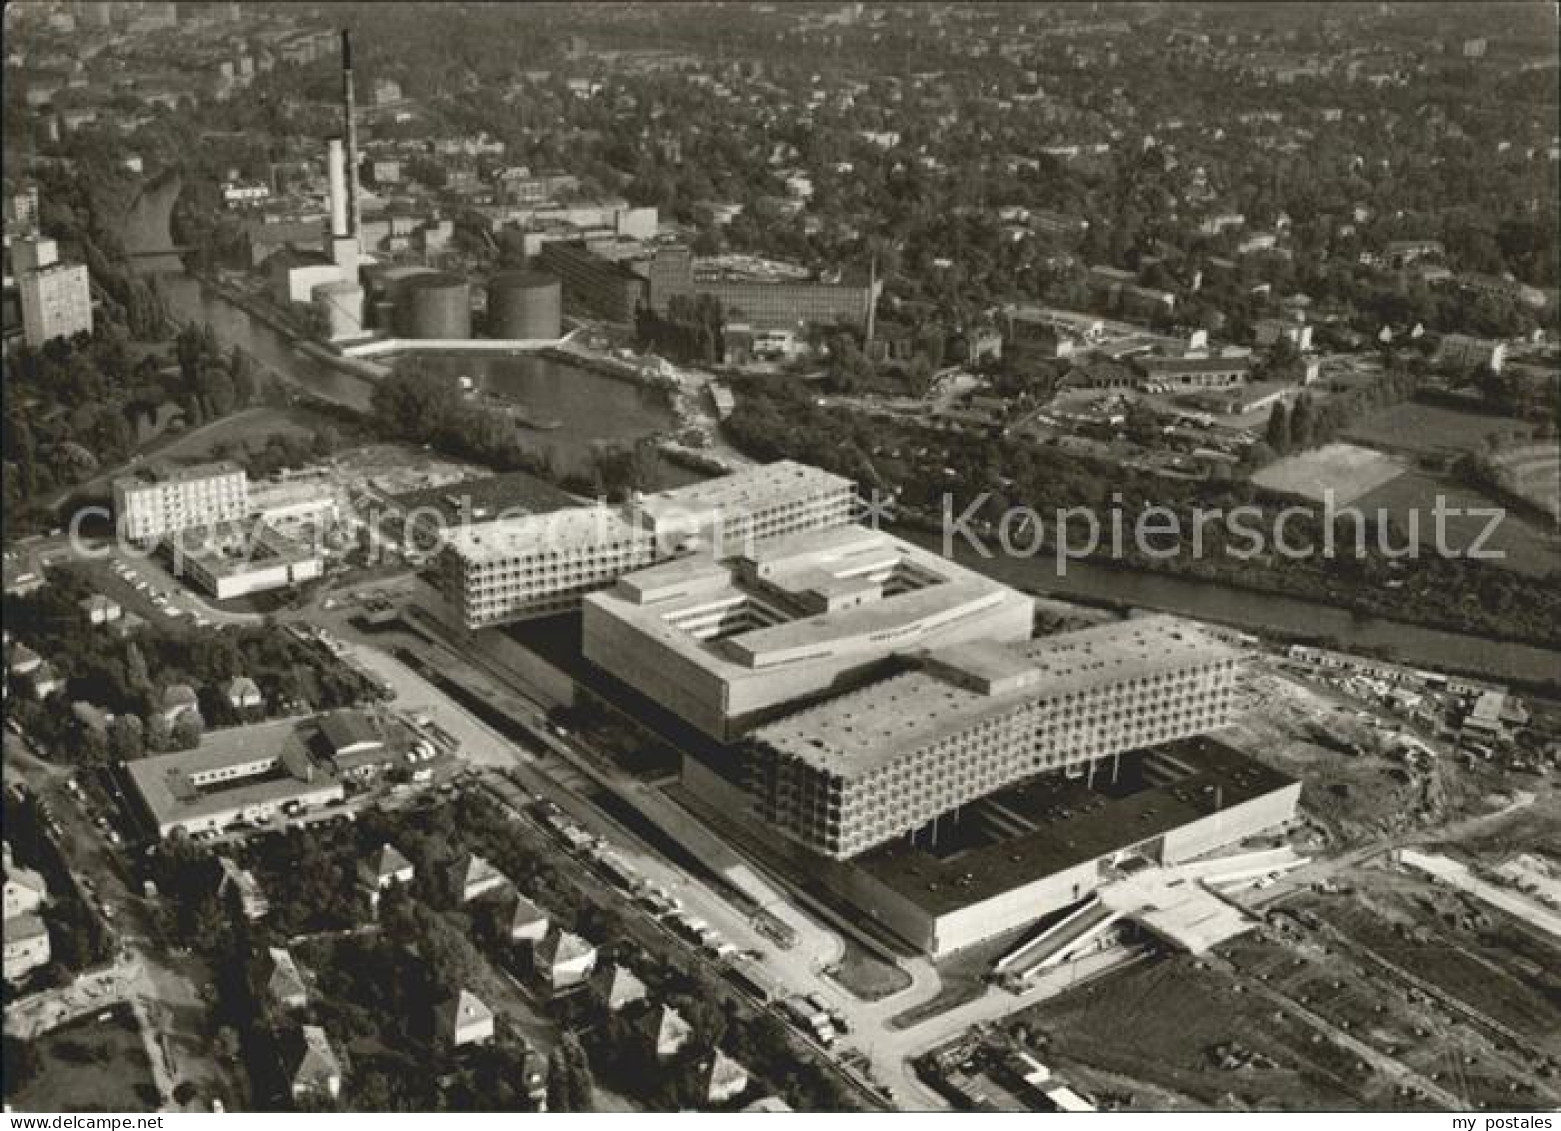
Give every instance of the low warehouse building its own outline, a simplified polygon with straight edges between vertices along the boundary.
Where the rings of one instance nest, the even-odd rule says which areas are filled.
[[[180,830],[189,833],[223,829],[239,821],[268,820],[287,809],[319,807],[344,798],[343,784],[324,763],[310,755],[306,741],[309,725],[290,719],[217,731],[205,735],[198,749],[130,761],[125,767],[157,835],[165,838]]]

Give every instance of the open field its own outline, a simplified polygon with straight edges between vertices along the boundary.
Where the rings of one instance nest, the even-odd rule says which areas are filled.
[[[1465,800],[1447,758],[1440,759],[1430,771],[1413,771],[1385,755],[1389,739],[1371,723],[1377,718],[1352,700],[1347,701],[1309,683],[1263,668],[1252,668],[1239,691],[1240,714],[1229,738],[1267,763],[1304,781],[1301,808],[1324,832],[1330,847],[1344,847],[1416,824],[1449,803]]]
[[[1331,490],[1335,505],[1343,506],[1397,478],[1404,470],[1401,460],[1382,452],[1350,444],[1331,443],[1321,447],[1277,460],[1252,476],[1253,482],[1267,489],[1298,495],[1321,502]]]
[[[1102,1103],[1163,1108],[1389,1110],[1545,1109],[1557,1103],[1556,1057],[1561,1048],[1561,980],[1554,972],[1561,954],[1543,935],[1388,866],[1355,869],[1343,894],[1304,892],[1265,915],[1265,925],[1201,959],[1180,954],[1100,980],[1025,1012],[1021,1022],[1044,1043],[1039,1058]]]
[[[1345,438],[1356,443],[1381,448],[1388,451],[1417,454],[1444,454],[1474,451],[1481,448],[1487,436],[1508,437],[1527,434],[1528,425],[1518,420],[1440,405],[1407,402],[1372,413],[1344,430]]]
[[[159,1099],[137,1022],[127,1006],[109,1011],[107,1021],[98,1021],[99,1013],[45,1034],[32,1043],[37,1056],[36,1067],[19,1086],[15,1080],[6,1080],[7,1102],[18,1111],[63,1112],[117,1112],[153,1110]]]
[[[1039,1058],[1075,1086],[1099,1099],[1129,1094],[1135,1105],[1148,1100],[1158,1106],[1228,1110],[1361,1109],[1392,1104],[1359,1057],[1250,989],[1239,975],[1183,954],[1100,979],[1024,1013],[1024,1024],[1048,1042]],[[1222,1067],[1221,1052],[1230,1051],[1249,1062],[1241,1068]]]
[[[1430,1067],[1456,1033],[1470,1042],[1483,1076],[1511,1060],[1519,1078],[1533,1078],[1548,1094],[1556,1091],[1555,1069],[1561,1050],[1561,944],[1521,920],[1415,874],[1385,865],[1361,870],[1354,876],[1354,894],[1348,898],[1305,895],[1296,904],[1316,913],[1341,957],[1357,960],[1403,984],[1407,1000],[1435,1008],[1429,1032],[1440,1034],[1440,1041],[1417,1042],[1405,1039],[1405,1057]]]
[[[1371,517],[1381,510],[1391,517],[1399,532],[1391,544],[1396,548],[1413,533],[1422,546],[1436,550],[1438,500],[1446,513],[1444,544],[1455,552],[1501,553],[1503,557],[1492,563],[1532,576],[1545,576],[1561,566],[1561,537],[1523,516],[1507,510],[1499,502],[1471,488],[1441,480],[1421,471],[1410,471],[1356,498],[1353,505]],[[1500,520],[1487,539],[1483,533],[1490,520],[1481,512],[1502,511]]]

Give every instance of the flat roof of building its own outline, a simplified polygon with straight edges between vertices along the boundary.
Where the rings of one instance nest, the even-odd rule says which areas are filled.
[[[307,561],[323,555],[323,549],[289,537],[269,525],[232,521],[187,529],[174,536],[169,543],[175,558],[197,561],[214,577],[225,578],[239,576],[254,570]]]
[[[392,496],[392,501],[406,513],[416,509],[430,509],[438,513],[446,525],[458,523],[464,519],[475,522],[492,520],[504,512],[518,515],[548,513],[578,506],[580,502],[567,492],[526,472],[520,471],[488,477],[466,480],[435,487],[424,488]]]
[[[655,522],[679,515],[719,510],[739,516],[767,507],[804,499],[824,489],[854,487],[850,480],[815,467],[789,460],[744,469],[710,480],[643,496],[635,504],[638,513]]]
[[[620,542],[637,541],[649,542],[650,535],[625,519],[616,508],[595,504],[456,527],[445,532],[447,546],[462,558],[475,564],[578,550]]]
[[[625,576],[615,588],[587,596],[586,602],[718,678],[729,680],[782,664],[808,662],[820,650],[856,639],[863,645],[855,650],[863,659],[896,651],[895,639],[911,644],[922,635],[1007,602],[1030,603],[1026,596],[902,539],[860,526],[842,526],[759,541],[751,552],[719,563],[706,554],[674,559]],[[736,605],[746,601],[762,613],[753,627],[705,639],[677,625],[683,615],[699,615],[721,604]],[[903,571],[915,574],[918,583],[903,590],[883,590],[869,576],[891,575]],[[811,601],[848,594],[863,600],[861,604],[819,613]]]
[[[328,768],[308,755],[302,725],[294,718],[208,732],[197,749],[129,761],[126,768],[142,799],[160,827],[265,802],[283,800],[301,792],[327,788],[336,783]],[[239,767],[271,758],[280,760],[285,758],[296,765],[312,767],[313,780],[305,781],[288,772],[282,777],[258,775],[253,780],[233,779],[221,788],[204,791],[190,780],[193,775]]]
[[[136,471],[117,477],[114,481],[114,485],[129,488],[174,483],[191,482],[215,477],[243,472],[243,468],[233,461],[215,461],[196,465],[178,466],[166,464],[157,464],[140,467]]]
[[[982,642],[935,650],[925,656],[925,666],[822,703],[756,730],[754,737],[771,748],[821,770],[847,778],[864,776],[905,752],[958,732],[1029,699],[1056,698],[1114,684],[1130,678],[1179,670],[1190,665],[1234,658],[1239,653],[1188,622],[1168,616],[1151,616],[1087,628],[1010,645]]]
[[[942,857],[900,838],[854,859],[850,863],[927,912],[944,914],[1145,841],[1231,807],[1294,785],[1297,780],[1256,760],[1243,751],[1215,738],[1203,736],[1176,741],[1155,750],[1190,771],[1175,779],[1115,797],[1057,773],[1004,790],[965,808],[967,819],[983,804],[996,804],[1034,828],[1015,836]],[[1124,755],[1124,764],[1146,755]],[[1110,770],[1097,771],[1104,780]]]

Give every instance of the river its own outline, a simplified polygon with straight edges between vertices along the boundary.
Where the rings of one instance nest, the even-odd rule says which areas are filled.
[[[1342,648],[1379,651],[1408,664],[1484,674],[1492,678],[1536,683],[1554,681],[1561,672],[1561,650],[1496,641],[1358,615],[1321,603],[1151,573],[1073,562],[1060,578],[1049,559],[981,558],[967,547],[957,547],[955,558],[978,571],[1018,587],[1067,598],[1110,602],[1171,612],[1248,629],[1314,639],[1327,638]],[[544,358],[444,355],[424,359],[433,369],[468,374],[483,388],[523,401],[536,417],[560,420],[557,431],[532,433],[539,448],[550,452],[559,471],[581,471],[596,440],[627,441],[671,427],[675,418],[660,393]],[[322,397],[362,410],[368,406],[372,383],[297,353],[285,338],[182,271],[176,257],[166,261],[139,259],[138,269],[158,272],[175,318],[210,323],[224,347],[239,346],[262,363]],[[176,180],[138,198],[126,218],[125,241],[129,251],[169,247],[168,215],[180,187]],[[697,474],[662,463],[662,485],[670,486],[700,478]],[[909,533],[911,539],[941,550],[937,536]]]
[[[1050,554],[1029,558],[1004,555],[994,546],[994,557],[985,558],[956,537],[952,559],[972,569],[1013,586],[1066,599],[1113,602],[1138,608],[1166,611],[1249,630],[1306,639],[1331,641],[1346,650],[1380,651],[1401,662],[1431,668],[1483,674],[1495,679],[1547,683],[1561,677],[1561,650],[1504,642],[1361,615],[1318,602],[1143,571],[1106,566],[1086,561],[1070,561],[1061,576]],[[902,529],[901,536],[941,553],[943,548],[940,534]]]

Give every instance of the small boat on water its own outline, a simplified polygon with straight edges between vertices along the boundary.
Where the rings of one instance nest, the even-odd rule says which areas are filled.
[[[466,374],[459,377],[459,386],[463,392],[470,392],[474,391],[476,387],[472,378]]]

